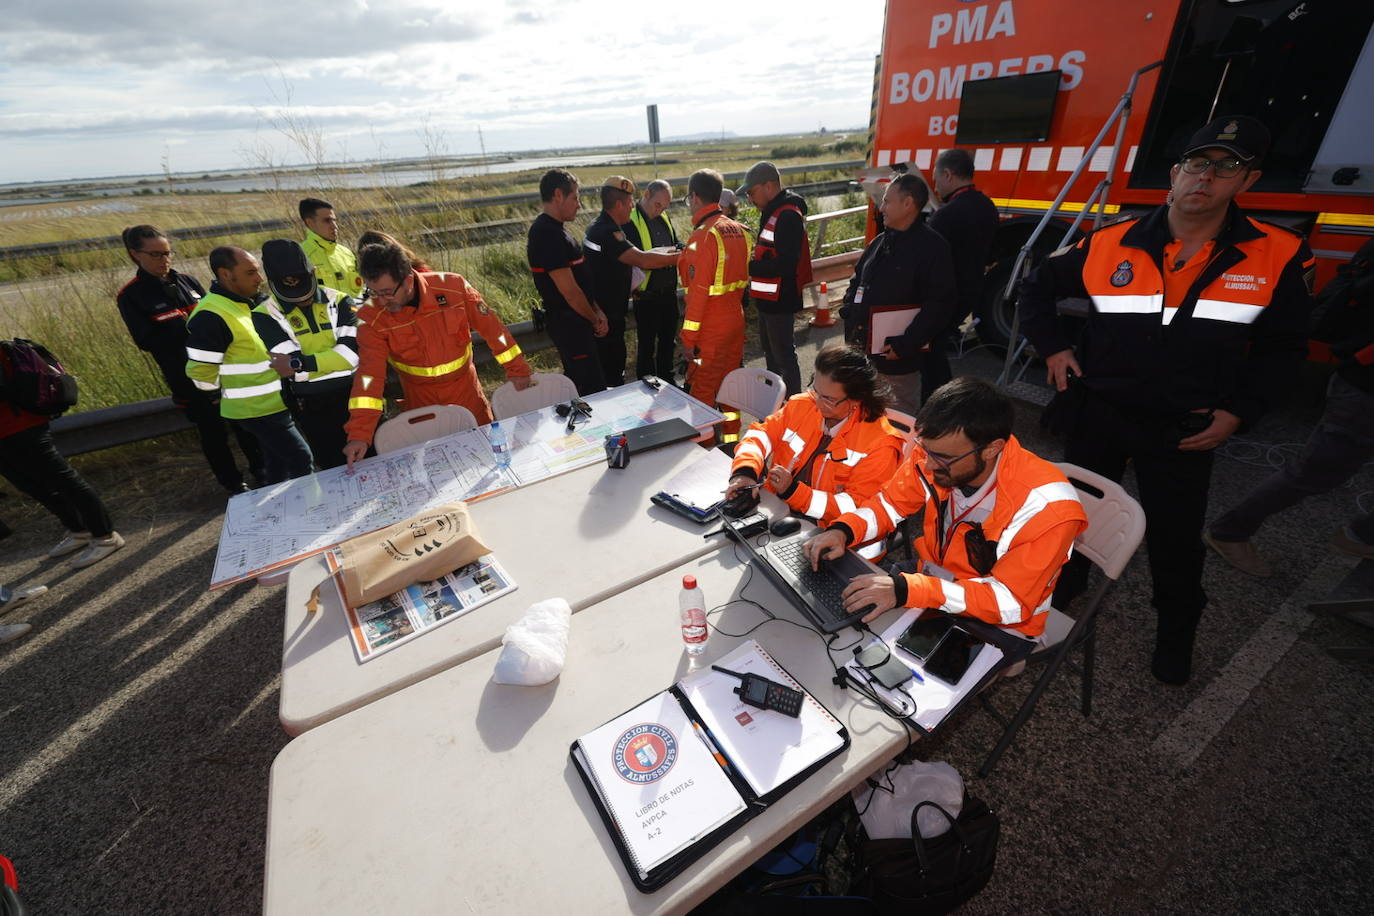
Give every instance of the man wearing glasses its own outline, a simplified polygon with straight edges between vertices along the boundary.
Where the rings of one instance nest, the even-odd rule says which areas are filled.
[[[228,441],[231,428],[252,473],[261,482],[264,478],[263,459],[256,441],[245,429],[229,423],[221,416],[217,392],[200,391],[186,374],[187,319],[206,292],[198,280],[173,268],[174,253],[169,238],[159,229],[147,224],[128,227],[121,234],[127,253],[137,268],[136,275],[117,293],[117,306],[135,344],[153,357],[171,393],[175,405],[186,412],[187,418],[196,426],[203,453],[218,483],[232,496],[248,489]]]
[[[1190,678],[1194,635],[1207,599],[1201,581],[1205,548],[1201,539],[1214,449],[1242,427],[1255,423],[1290,383],[1304,356],[1313,257],[1304,240],[1291,231],[1249,218],[1232,201],[1255,183],[1270,140],[1267,128],[1253,117],[1218,117],[1194,134],[1172,172],[1167,202],[1145,216],[1108,225],[1053,255],[1025,282],[1020,302],[1023,331],[1039,353],[1046,355],[1049,379],[1060,393],[1048,411],[1067,436],[1066,460],[1120,481],[1128,461],[1133,462],[1147,524],[1147,540],[1158,625],[1151,672],[1164,684],[1185,684]],[[1056,301],[1069,297],[1090,298],[1093,307],[1076,347],[1057,319]],[[1081,592],[1087,562],[1077,557],[1064,576],[1063,597]]]
[[[479,425],[492,422],[491,407],[481,387],[472,358],[471,328],[476,328],[516,389],[527,388],[531,371],[512,333],[460,274],[417,272],[399,245],[388,243],[365,246],[359,254],[360,270],[367,284],[368,301],[357,313],[358,362],[351,393],[344,454],[349,467],[367,453],[384,405],[383,390],[388,362],[398,371],[407,408],[453,404],[471,409]]]
[[[939,388],[920,410],[915,422],[921,438],[909,457],[877,494],[841,515],[803,547],[814,569],[821,560],[838,558],[847,546],[887,537],[903,519],[924,509],[921,533],[913,545],[920,562],[915,572],[857,576],[842,594],[847,608],[853,611],[872,604],[866,622],[895,607],[930,608],[952,615],[968,615],[1034,639],[1044,631],[1054,587],[1076,536],[1087,527],[1086,516],[1073,487],[1054,465],[1026,450],[1012,434],[1014,412],[1011,402],[986,380],[964,375]]]

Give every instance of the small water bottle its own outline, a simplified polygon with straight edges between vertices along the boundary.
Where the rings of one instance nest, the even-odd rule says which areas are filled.
[[[511,455],[509,443],[506,433],[500,426],[499,421],[493,421],[490,426],[488,436],[491,449],[495,459],[496,466],[502,469],[509,468],[511,464]]]
[[[709,634],[703,595],[694,576],[686,575],[683,579],[683,588],[680,594],[680,621],[683,641],[689,656],[700,656],[705,650]]]

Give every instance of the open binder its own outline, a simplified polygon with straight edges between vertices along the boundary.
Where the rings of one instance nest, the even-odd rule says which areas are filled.
[[[848,732],[826,708],[802,688],[756,641],[750,639],[715,663],[735,671],[755,673],[803,691],[802,713],[797,719],[746,705],[732,692],[739,680],[708,668],[699,670],[578,739],[570,748],[571,757],[635,886],[643,892],[655,891],[850,745]]]

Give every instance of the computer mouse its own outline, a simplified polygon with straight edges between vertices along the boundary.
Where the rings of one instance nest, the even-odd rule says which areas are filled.
[[[802,521],[790,515],[774,520],[770,525],[769,530],[773,536],[781,538],[792,534],[800,530]]]

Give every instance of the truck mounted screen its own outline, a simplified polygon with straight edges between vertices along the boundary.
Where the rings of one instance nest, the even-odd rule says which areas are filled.
[[[1036,73],[964,82],[962,86],[956,141],[958,145],[1013,142],[1039,142],[1048,139],[1062,72],[1051,70]]]

